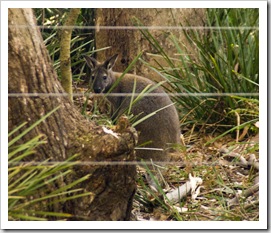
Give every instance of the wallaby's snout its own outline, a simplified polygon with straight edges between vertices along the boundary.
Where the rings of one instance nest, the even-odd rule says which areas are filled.
[[[109,78],[107,72],[106,72],[102,70],[98,69],[92,73],[92,83],[93,89],[95,93],[101,93],[106,92],[106,91],[111,83]]]
[[[102,93],[102,89],[99,87],[95,87],[97,88],[93,88],[95,93]]]

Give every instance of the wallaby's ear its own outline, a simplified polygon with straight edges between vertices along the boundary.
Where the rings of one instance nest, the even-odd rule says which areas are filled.
[[[84,55],[85,60],[86,60],[87,64],[91,70],[92,69],[93,69],[97,66],[98,62],[92,57]]]
[[[116,54],[114,55],[105,61],[103,65],[107,70],[112,69],[113,65],[114,66],[116,61],[118,57],[118,54]]]

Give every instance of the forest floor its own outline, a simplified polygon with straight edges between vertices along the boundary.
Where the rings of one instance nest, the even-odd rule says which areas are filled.
[[[179,159],[160,166],[153,164],[144,168],[138,165],[138,188],[134,199],[131,220],[138,221],[259,221],[259,166],[258,162],[259,158],[259,136],[255,135],[242,140],[238,141],[228,135],[221,138],[208,145],[205,144],[214,138],[208,134],[200,134],[194,131],[188,130],[182,135],[184,145],[179,150]],[[85,97],[75,98],[75,104],[81,109],[85,106],[85,115],[100,124],[108,124],[108,117],[99,113],[105,110],[99,108],[105,104],[95,105],[93,99],[85,102]],[[187,184],[193,184],[192,192],[188,187]],[[181,193],[181,189],[186,192]]]
[[[135,199],[133,213],[134,220],[149,221],[167,220],[198,221],[259,221],[259,183],[258,147],[259,139],[258,135],[245,140],[241,142],[236,142],[231,137],[226,136],[216,141],[209,146],[204,145],[212,138],[194,133],[193,137],[189,136],[185,137],[186,141],[190,140],[183,151],[180,152],[181,159],[163,167],[160,166],[160,170],[155,177],[160,176],[156,182],[146,182],[141,177],[152,172],[148,169],[139,169],[139,175],[138,190]],[[195,193],[192,197],[190,189],[183,195],[178,187],[183,186],[190,180],[189,174],[201,181],[196,187]],[[174,193],[174,189],[177,197],[171,199],[168,193]],[[158,185],[158,180],[163,180]]]

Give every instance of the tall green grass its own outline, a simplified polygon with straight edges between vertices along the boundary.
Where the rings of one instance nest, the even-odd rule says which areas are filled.
[[[41,145],[47,143],[45,135],[38,135],[30,140],[19,143],[25,135],[56,110],[55,109],[32,125],[25,129],[20,134],[19,131],[28,123],[23,123],[9,133],[9,138],[13,136],[9,141],[8,153],[8,218],[10,221],[27,220],[41,220],[41,221],[54,219],[65,220],[73,216],[69,213],[65,213],[61,211],[48,211],[56,205],[62,205],[65,201],[92,194],[89,192],[85,193],[83,188],[78,188],[77,185],[89,178],[89,175],[85,176],[66,184],[62,182],[73,173],[73,166],[79,162],[77,154],[64,161],[51,163],[49,159],[42,161],[31,161],[30,156],[35,155],[37,148]],[[14,137],[15,133],[19,135]],[[56,184],[63,184],[59,186]]]
[[[169,87],[168,91],[185,94],[187,95],[176,95],[173,99],[177,102],[180,114],[180,118],[183,125],[188,124],[193,124],[199,129],[205,129],[209,127],[212,130],[224,131],[233,127],[237,124],[235,116],[232,112],[242,109],[241,118],[243,122],[256,122],[258,119],[258,102],[257,104],[259,88],[259,32],[258,28],[259,14],[258,9],[206,9],[206,30],[202,30],[191,28],[182,30],[189,44],[193,49],[194,55],[185,44],[178,40],[174,33],[170,33],[170,37],[171,41],[175,47],[175,52],[180,55],[177,57],[170,57],[167,52],[160,44],[158,40],[147,30],[140,31],[156,51],[153,55],[157,65],[151,65],[142,60],[147,65],[161,73],[165,80],[168,80]],[[167,65],[162,65],[155,59],[158,55],[163,58]],[[247,110],[252,108],[256,109],[253,114],[249,114]],[[141,25],[137,19],[136,25]],[[208,96],[208,92],[213,95]]]

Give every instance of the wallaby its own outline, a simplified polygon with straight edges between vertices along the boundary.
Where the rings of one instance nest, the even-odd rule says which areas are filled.
[[[164,161],[168,160],[167,153],[174,144],[178,144],[180,141],[180,131],[178,114],[175,107],[169,97],[160,86],[150,92],[151,93],[158,93],[158,95],[151,95],[142,97],[132,108],[131,113],[139,119],[166,106],[169,106],[143,121],[137,125],[135,127],[139,134],[139,140],[138,145],[148,143],[142,147],[144,148],[136,150],[136,154],[137,158],[147,160],[151,159],[154,161]],[[108,95],[107,98],[111,103],[113,108],[113,113],[112,117],[117,117],[123,114],[125,110],[130,107],[131,95],[127,96],[123,95],[124,93],[133,94],[134,85],[136,84],[135,93],[141,93],[148,85],[151,86],[157,85],[149,79],[143,77],[131,74],[126,74],[118,80],[123,73],[113,72],[112,69],[117,59],[118,55],[117,54],[107,59],[103,64],[96,61],[93,57],[85,56],[87,64],[91,70],[91,74],[93,89],[95,93],[107,93],[115,82],[118,81],[118,83],[111,91],[111,93],[121,93],[121,96],[112,96]],[[152,150],[149,148],[156,148],[156,150]]]

